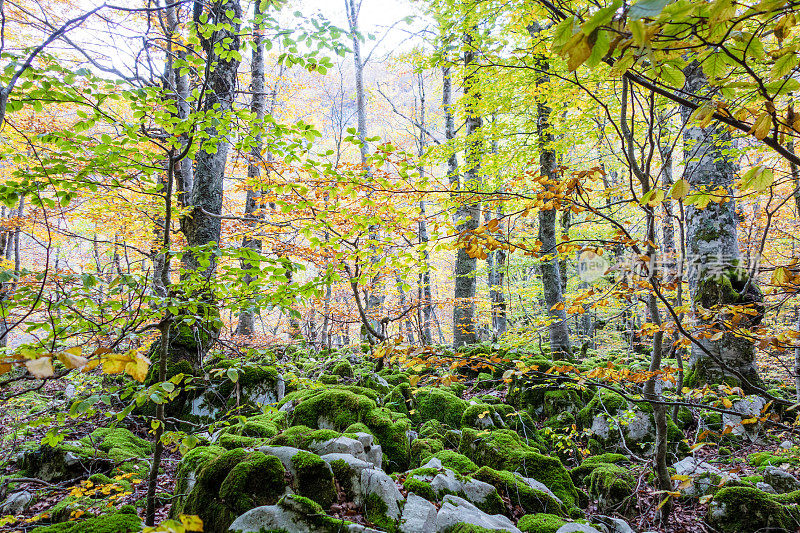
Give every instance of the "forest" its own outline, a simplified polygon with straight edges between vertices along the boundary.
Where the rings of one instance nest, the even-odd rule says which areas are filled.
[[[340,533],[696,533],[800,532],[800,233],[800,108],[800,0],[106,0],[0,0],[0,533]]]

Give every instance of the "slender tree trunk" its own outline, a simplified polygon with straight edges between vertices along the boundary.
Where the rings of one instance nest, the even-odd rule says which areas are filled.
[[[257,122],[257,128],[263,128],[266,109],[265,67],[263,35],[263,27],[257,20],[253,32],[253,48],[251,66],[251,80],[250,89],[252,94],[251,111]],[[260,132],[256,136],[250,154],[247,173],[248,184],[244,214],[248,219],[261,218],[262,205],[261,200],[262,195],[259,181],[261,174],[261,161],[263,146],[263,138]],[[235,334],[249,336],[254,333],[255,325],[255,317],[260,311],[254,302],[251,308],[244,309],[240,314]],[[247,233],[243,236],[242,247],[252,249],[256,254],[260,254],[262,247],[261,239],[251,234]],[[252,284],[258,279],[256,275],[246,271],[242,283],[248,286]],[[242,270],[257,270],[258,265],[242,259],[241,263]],[[261,0],[254,0],[255,18],[261,15]],[[255,221],[247,220],[246,231],[251,232],[256,230],[257,225]],[[272,94],[272,106],[271,113],[274,108],[277,91],[277,84]],[[272,159],[269,153],[268,160]]]
[[[478,189],[481,182],[481,159],[484,147],[481,130],[483,120],[478,107],[481,97],[478,91],[477,65],[475,38],[478,27],[474,27],[464,35],[465,49],[464,55],[465,75],[464,81],[466,122],[466,148],[464,182],[461,191],[465,196]],[[466,245],[457,249],[455,265],[455,279],[453,321],[453,347],[457,348],[477,342],[475,303],[474,301],[477,283],[476,276],[477,259],[468,255]],[[459,206],[456,212],[456,230],[460,233],[474,231],[479,226],[481,212],[478,198],[475,194],[458,198]]]
[[[181,228],[190,249],[203,248],[207,253],[209,246],[219,247],[221,235],[221,212],[223,197],[223,183],[229,147],[227,127],[221,127],[214,121],[209,120],[205,131],[206,145],[198,147],[189,214],[181,219]],[[207,77],[204,110],[209,116],[217,116],[223,124],[232,108],[235,95],[239,60],[229,54],[222,58],[217,54],[222,50],[238,50],[240,41],[239,32],[242,11],[238,0],[223,0],[210,6],[209,20],[217,23],[218,27],[208,38],[201,36],[201,44],[206,56],[206,60],[214,65]],[[207,304],[201,308],[202,318],[190,331],[182,331],[172,338],[170,344],[172,358],[188,360],[197,367],[208,349],[216,340],[219,330],[219,314],[214,305],[212,293],[201,294]],[[214,276],[216,265],[213,255],[209,259],[207,266],[201,265],[198,254],[191,251],[184,255],[184,266],[209,280]]]
[[[571,358],[571,349],[568,326],[562,290],[562,279],[559,266],[557,246],[556,229],[557,210],[553,207],[549,208],[540,208],[538,217],[539,221],[538,238],[541,243],[541,260],[540,269],[546,310],[549,318],[549,331],[550,347],[554,358]],[[551,110],[544,95],[540,93],[538,97],[537,111],[538,115],[537,127],[540,155],[540,173],[553,183],[556,179],[556,156],[553,146],[553,134],[550,122]],[[540,74],[535,82],[541,93],[549,82],[549,74]],[[538,59],[541,73],[549,72],[549,64],[543,56]],[[539,31],[538,23],[528,28],[534,38]]]
[[[420,200],[419,207],[418,239],[422,250],[422,263],[420,267],[418,286],[418,315],[420,326],[421,344],[428,345],[432,343],[431,324],[432,307],[430,265],[430,253],[427,247],[429,240],[426,215],[426,200]],[[418,152],[418,157],[421,163],[426,147],[426,138],[425,87],[421,72],[417,76],[417,84],[420,97],[419,102],[419,130],[417,142]],[[424,178],[425,170],[424,166],[420,163],[418,169],[420,179]]]
[[[747,305],[757,312],[754,316],[745,317],[740,313],[738,328],[757,325],[763,317],[763,297],[756,283],[741,261],[737,234],[738,222],[733,187],[735,173],[734,162],[728,153],[731,136],[726,128],[713,123],[704,128],[688,120],[693,110],[682,106],[681,111],[684,122],[685,176],[693,188],[705,187],[709,190],[723,189],[727,192],[726,202],[711,202],[703,210],[691,205],[686,207],[687,251],[689,258],[689,285],[699,326],[722,331],[722,338],[712,340],[711,336],[700,340],[701,346],[693,345],[690,361],[690,385],[700,385],[704,383],[735,382],[748,392],[763,386],[755,364],[755,350],[752,340],[733,334],[725,323],[731,316],[718,317],[716,313],[722,305]],[[686,68],[686,92],[698,95],[707,84],[700,65],[694,63]]]

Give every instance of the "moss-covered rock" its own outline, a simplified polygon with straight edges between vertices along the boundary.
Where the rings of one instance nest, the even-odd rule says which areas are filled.
[[[300,399],[300,403],[295,408],[291,415],[291,425],[303,425],[313,428],[325,428],[341,431],[352,424],[363,421],[366,414],[377,407],[373,399],[347,390],[337,388],[333,389],[320,391]]]
[[[184,503],[188,495],[194,487],[199,473],[203,466],[225,453],[225,449],[219,446],[198,446],[187,452],[182,458],[178,466],[176,474],[175,493],[176,496],[172,503],[170,510],[170,517],[177,518],[180,514],[184,514]]]
[[[717,492],[709,505],[706,518],[709,524],[722,533],[752,533],[766,531],[796,531],[800,522],[800,516],[797,505],[800,493],[791,493],[783,495],[771,495],[754,488],[746,487],[726,487]]]
[[[545,513],[556,514],[560,516],[568,516],[568,512],[565,506],[545,491],[533,488],[512,472],[495,470],[485,466],[473,474],[473,478],[493,485],[501,496],[509,498],[513,505],[518,505],[527,513]]]
[[[363,421],[380,444],[386,459],[383,464],[384,470],[389,472],[402,471],[408,468],[410,460],[410,446],[408,432],[411,426],[411,421],[401,414],[391,411],[384,407],[372,409],[365,415]]]
[[[544,513],[538,513],[536,514],[528,514],[519,519],[517,526],[523,533],[556,533],[560,527],[567,523],[561,518],[555,515]]]
[[[463,430],[459,451],[480,466],[488,466],[497,470],[506,470],[519,473],[526,477],[532,478],[543,483],[551,490],[567,505],[571,507],[577,504],[578,494],[568,473],[559,459],[543,455],[531,447],[523,443],[519,436],[511,430],[500,430],[479,432],[467,428]]]
[[[492,404],[480,403],[469,405],[465,410],[460,422],[460,427],[468,427],[477,429],[502,428],[506,427],[505,421],[498,406]]]
[[[331,371],[331,374],[341,377],[350,378],[354,378],[354,371],[352,365],[349,360],[345,359],[339,362],[335,365]]]
[[[206,533],[224,533],[236,517],[254,507],[276,503],[284,492],[286,485],[284,468],[279,459],[259,452],[247,452],[242,449],[234,449],[223,453],[207,462],[200,470],[196,481],[183,506],[183,514],[191,514],[199,516],[203,521]]]
[[[135,533],[141,531],[142,527],[142,523],[136,513],[136,509],[132,506],[124,506],[117,512],[110,514],[78,521],[71,521],[40,527],[33,529],[36,533],[83,533],[87,532],[96,533]]]
[[[410,449],[411,457],[414,458],[418,466],[423,463],[431,456],[437,452],[442,451],[444,448],[441,440],[437,438],[419,438],[412,441]]]
[[[460,453],[450,450],[443,450],[433,454],[434,458],[439,459],[444,467],[449,468],[458,473],[464,475],[470,474],[478,470],[478,466],[466,456]]]
[[[614,464],[603,463],[594,468],[586,479],[589,496],[597,499],[599,510],[608,512],[629,507],[635,500],[635,481],[629,470]]]
[[[299,493],[312,499],[327,509],[330,505],[336,501],[336,495],[333,475],[329,466],[317,455],[311,452],[301,451],[292,457],[291,462],[297,476],[296,484]]]
[[[439,388],[429,387],[430,388],[418,389],[413,398],[414,408],[414,413],[411,417],[415,423],[420,424],[429,420],[437,420],[452,427],[459,427],[464,413],[467,408],[467,402],[459,398],[450,392]]]
[[[597,467],[604,464],[611,464],[628,463],[628,457],[615,453],[606,453],[599,455],[591,456],[584,459],[580,465],[570,470],[570,475],[576,485],[583,485],[585,478]]]

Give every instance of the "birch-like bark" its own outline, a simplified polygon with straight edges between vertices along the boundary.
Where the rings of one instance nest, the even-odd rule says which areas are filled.
[[[700,340],[701,346],[693,345],[692,350],[688,385],[734,381],[747,391],[763,386],[755,364],[755,349],[751,339],[734,335],[724,322],[731,317],[716,316],[722,305],[747,305],[757,312],[752,316],[740,316],[739,328],[757,325],[763,317],[763,296],[741,260],[737,233],[738,225],[734,195],[734,162],[729,154],[731,138],[729,131],[715,123],[703,128],[696,122],[688,121],[693,111],[687,107],[680,107],[684,123],[685,177],[694,189],[724,190],[727,196],[724,202],[711,202],[703,209],[690,205],[686,207],[686,239],[689,264],[689,286],[696,313],[698,325],[712,328],[724,332],[721,339],[704,338]],[[686,68],[686,93],[697,95],[704,89],[707,83],[700,65],[694,63]]]
[[[467,32],[464,37],[465,44],[464,59],[465,70],[464,85],[465,97],[466,146],[464,182],[460,192],[464,195],[458,198],[459,206],[456,211],[456,230],[460,233],[474,231],[479,226],[481,210],[477,196],[468,192],[477,190],[481,182],[481,159],[484,147],[481,130],[483,120],[478,108],[481,96],[478,90],[476,46],[474,42],[478,27],[474,27],[471,32]],[[468,255],[466,247],[459,247],[456,254],[453,320],[453,347],[457,348],[477,342],[475,306],[477,259]]]

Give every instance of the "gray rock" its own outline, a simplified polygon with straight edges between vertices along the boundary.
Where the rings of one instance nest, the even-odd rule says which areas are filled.
[[[332,532],[333,528],[325,527],[325,522],[320,515],[318,507],[312,508],[302,501],[296,500],[291,496],[286,496],[279,501],[277,505],[257,507],[237,517],[231,525],[229,531],[241,533],[258,533],[262,531],[281,530],[291,533],[303,533]],[[353,531],[341,524],[337,529]],[[357,529],[354,531],[364,531],[364,529]]]
[[[791,492],[800,489],[800,481],[788,472],[780,468],[772,466],[767,466],[764,471],[763,477],[764,481],[773,487],[780,494]]]
[[[785,440],[780,444],[780,448],[783,449],[790,449],[794,447],[794,443],[793,442],[789,440]]]
[[[26,490],[21,490],[10,494],[2,504],[0,504],[0,515],[17,515],[22,513],[30,506],[34,498],[34,494]]]
[[[365,450],[373,446],[374,442],[374,438],[371,434],[362,432],[355,433],[357,440],[361,443]]]
[[[556,533],[602,533],[597,529],[588,525],[576,523],[567,523],[559,528]]]
[[[506,517],[502,515],[489,515],[464,499],[451,495],[446,495],[436,518],[436,533],[443,533],[460,523],[470,524],[493,531],[503,531],[513,533],[521,533],[519,529]]]
[[[496,488],[488,483],[472,479],[459,480],[452,470],[447,469],[443,472],[435,476],[431,482],[431,486],[437,497],[441,497],[445,494],[456,494],[462,497],[471,503],[479,505],[486,501],[488,497],[496,492]]]
[[[321,456],[321,459],[330,465],[333,461],[342,460],[348,466],[349,472],[348,474],[349,486],[348,488],[345,480],[339,480],[343,487],[350,489],[352,493],[351,495],[355,504],[359,506],[363,504],[363,497],[364,491],[361,484],[361,475],[362,471],[374,468],[372,464],[354,457],[348,454],[331,453]]]
[[[421,467],[422,468],[430,468],[441,469],[443,468],[443,464],[441,462],[438,458],[432,457],[426,464]]]
[[[628,523],[621,519],[609,516],[597,515],[592,519],[607,528],[609,533],[635,533]]]
[[[365,469],[361,471],[361,480],[362,494],[365,501],[370,495],[374,495],[380,498],[386,505],[386,515],[395,520],[399,520],[401,516],[401,503],[404,499],[393,479],[381,470],[369,469]]]
[[[714,466],[697,458],[688,455],[687,457],[673,465],[678,475],[683,475],[690,476],[693,480],[693,484],[682,491],[686,496],[697,497],[713,492],[720,486],[724,485],[733,480],[739,481],[739,476],[731,473],[725,472]]]
[[[521,476],[517,474],[518,478],[526,484],[533,489],[543,492],[549,495],[558,502],[563,504],[563,502],[547,487],[542,483],[534,479],[530,478],[526,478]]]
[[[740,416],[723,413],[722,418],[723,427],[730,426],[732,430],[732,434],[738,436],[744,436],[757,430],[761,425],[760,423],[750,424],[746,426],[741,424],[742,420],[760,416],[762,410],[767,403],[765,399],[755,395],[751,395],[743,398],[733,403],[732,410],[742,414]]]
[[[400,533],[419,533],[435,531],[436,526],[437,512],[435,505],[423,498],[413,493],[409,493],[401,518],[399,529]]]
[[[362,443],[358,440],[347,437],[341,436],[336,438],[325,441],[315,442],[310,445],[310,450],[319,455],[323,455],[332,453],[347,454],[361,460],[366,461],[367,457]]]
[[[764,492],[772,494],[778,494],[776,490],[769,484],[762,481],[763,482],[757,482],[756,484],[756,488]]]
[[[263,446],[257,449],[265,454],[277,457],[281,462],[287,472],[291,474],[292,480],[292,489],[296,492],[301,492],[299,485],[299,479],[297,470],[292,461],[292,459],[297,453],[305,451],[296,448],[285,446]],[[327,469],[331,472],[331,480],[333,477],[333,473],[330,465],[326,462]]]

